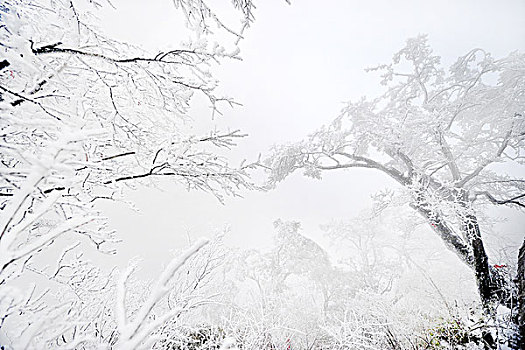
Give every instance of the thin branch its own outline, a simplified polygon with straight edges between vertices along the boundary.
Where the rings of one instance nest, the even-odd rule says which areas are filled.
[[[452,177],[455,182],[460,180],[460,172],[458,167],[453,156],[449,146],[442,132],[438,131],[439,142],[441,147],[442,152],[445,157],[447,161],[447,166],[449,167]]]
[[[475,196],[479,196],[481,195],[486,197],[491,203],[499,205],[504,205],[509,204],[516,205],[520,207],[525,208],[525,204],[522,203],[518,201],[517,200],[525,197],[525,193],[522,194],[509,199],[505,199],[503,200],[497,199],[493,196],[487,191],[482,191],[484,192],[476,192]]]
[[[60,54],[71,54],[102,59],[109,62],[116,63],[158,62],[162,63],[179,64],[183,64],[183,62],[166,60],[167,57],[172,56],[179,57],[184,55],[205,56],[203,57],[214,58],[215,54],[203,52],[197,52],[193,50],[179,49],[157,54],[154,58],[138,57],[116,58],[101,54],[83,51],[71,48],[63,48],[57,47],[63,43],[59,42],[58,43],[47,45],[37,48],[32,48],[32,52],[36,55],[57,53]],[[222,55],[225,57],[230,57],[226,55]]]
[[[15,92],[8,89],[0,85],[0,90],[4,90],[3,91],[19,98],[19,100],[16,100],[11,103],[12,106],[16,106],[25,101],[29,102],[36,105],[41,109],[47,114],[58,120],[61,120],[61,118],[50,112],[39,102]]]
[[[484,162],[476,169],[470,174],[466,176],[463,180],[459,181],[456,185],[458,187],[462,187],[468,182],[477,176],[477,175],[497,158],[500,157],[506,148],[510,139],[510,138],[512,131],[512,127],[507,133],[505,136],[503,141],[498,150],[493,158]]]
[[[126,176],[121,177],[111,180],[106,181],[102,184],[109,184],[124,181],[134,180],[151,176],[176,176],[192,178],[209,177],[225,177],[232,176],[235,174],[231,172],[221,173],[217,172],[211,173],[213,172],[198,174],[194,174],[177,172],[173,171],[167,172],[155,172],[155,170],[162,170],[164,167],[158,166],[151,169],[149,172],[145,173]]]
[[[128,156],[129,155],[133,155],[137,153],[133,151],[128,151],[130,152],[127,152],[111,156],[108,156],[101,159],[101,161],[105,161],[113,159],[120,157]]]

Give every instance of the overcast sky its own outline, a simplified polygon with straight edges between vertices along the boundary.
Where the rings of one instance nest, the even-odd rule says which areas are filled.
[[[453,1],[389,0],[354,1],[350,0],[295,0],[290,7],[282,0],[258,1],[255,21],[240,45],[243,61],[225,62],[214,70],[223,83],[221,89],[244,105],[212,121],[207,109],[196,107],[193,114],[199,124],[217,125],[222,128],[240,129],[249,134],[234,153],[235,159],[256,159],[258,154],[266,152],[272,144],[296,141],[337,116],[343,102],[364,95],[372,96],[382,91],[376,75],[364,72],[364,68],[390,62],[393,53],[400,49],[407,38],[426,33],[435,52],[440,55],[444,63],[451,63],[460,55],[476,47],[484,48],[498,58],[516,50],[525,51],[525,0],[457,0]],[[277,219],[302,221],[305,235],[321,241],[318,225],[332,220],[351,217],[370,204],[369,196],[379,189],[396,186],[388,178],[376,172],[363,170],[327,174],[322,181],[312,181],[296,173],[271,192],[244,193],[244,199],[229,199],[224,206],[208,194],[195,192],[187,193],[183,188],[168,186],[163,192],[151,189],[129,193],[140,210],[138,215],[121,204],[108,210],[112,224],[120,230],[125,242],[121,248],[124,258],[140,254],[151,264],[164,262],[167,249],[185,244],[188,232],[192,237],[208,234],[228,223],[231,228],[230,241],[243,246],[266,244],[273,233],[272,222]],[[104,12],[103,23],[114,36],[152,50],[177,46],[182,26],[170,0],[120,0],[112,2],[118,9]],[[504,226],[513,236],[522,237],[525,224],[522,216]]]

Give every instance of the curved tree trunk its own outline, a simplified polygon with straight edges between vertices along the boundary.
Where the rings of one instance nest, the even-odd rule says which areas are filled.
[[[449,226],[444,218],[424,206],[414,206],[415,209],[427,219],[449,249],[456,253],[461,260],[473,270],[477,286],[478,292],[485,313],[488,317],[495,318],[494,306],[501,304],[511,309],[515,304],[515,286],[508,285],[509,282],[502,276],[498,270],[490,265],[477,219],[474,213],[469,214],[464,217],[461,228],[464,237],[460,238]],[[496,342],[490,331],[484,331],[482,337],[485,342],[485,349],[496,349]],[[525,247],[522,247],[521,255],[522,263],[525,264]],[[523,307],[524,314],[521,322],[525,321],[525,307]],[[522,277],[525,273],[525,265],[522,269]],[[521,289],[525,289],[524,284]]]
[[[510,305],[510,295],[506,292],[509,290],[505,280],[499,276],[498,272],[490,266],[488,256],[485,250],[483,241],[476,216],[472,214],[467,216],[464,220],[462,227],[463,233],[469,242],[465,242],[450,229],[445,220],[438,214],[433,213],[429,209],[418,206],[416,208],[430,223],[445,244],[451,251],[455,252],[462,261],[473,270],[478,288],[478,292],[484,309],[488,312],[491,308],[491,304],[496,301],[506,305]]]

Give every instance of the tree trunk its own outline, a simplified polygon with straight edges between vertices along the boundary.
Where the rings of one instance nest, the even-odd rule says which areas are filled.
[[[476,216],[472,214],[467,215],[463,222],[462,229],[465,236],[468,242],[464,242],[451,230],[442,217],[426,208],[414,206],[427,219],[449,249],[456,253],[461,260],[471,268],[474,272],[480,298],[485,311],[489,313],[493,302],[498,302],[506,305],[510,305],[510,300],[507,291],[506,281],[499,275],[498,271],[490,266],[484,246]]]
[[[468,202],[469,195],[467,191],[460,189],[452,198],[462,197],[460,204],[464,210],[458,213],[461,223],[460,229],[463,237],[459,236],[444,217],[438,212],[434,211],[431,205],[426,202],[423,190],[416,196],[415,204],[410,205],[425,217],[449,249],[457,254],[462,261],[473,270],[481,303],[486,316],[495,320],[496,316],[495,309],[498,305],[503,305],[511,309],[516,307],[516,286],[507,280],[498,269],[490,265],[476,216]],[[521,297],[520,332],[525,332],[524,326],[525,322],[525,281],[525,244],[520,251],[521,265]],[[482,335],[486,349],[496,349],[496,342],[490,331],[485,330]],[[435,191],[439,192],[442,186],[436,186]],[[449,197],[444,197],[442,201],[448,201]],[[450,196],[450,191],[442,193]],[[429,179],[427,185],[433,185]]]
[[[497,271],[491,268],[488,261],[488,257],[485,250],[478,223],[476,217],[472,214],[467,216],[464,225],[464,231],[467,238],[470,242],[472,248],[473,262],[473,266],[479,294],[483,305],[486,311],[489,311],[492,303],[497,301],[498,302],[506,304],[506,286],[504,285],[505,281],[497,275]]]
[[[465,216],[461,229],[464,235],[465,241],[456,235],[449,227],[441,216],[432,212],[427,208],[414,206],[423,216],[427,218],[435,230],[440,236],[449,249],[455,252],[461,259],[465,263],[472,269],[474,273],[478,291],[484,312],[489,318],[495,318],[494,307],[500,304],[512,309],[515,304],[515,297],[513,297],[514,286],[509,286],[507,280],[502,276],[498,270],[490,265],[476,216],[472,213]],[[496,349],[496,341],[493,337],[490,331],[483,331],[482,334],[486,349]],[[521,254],[525,256],[525,248],[522,248]],[[524,313],[521,323],[525,322],[525,315]],[[522,263],[525,264],[525,257],[522,257]],[[521,275],[525,274],[525,265]]]
[[[525,239],[522,246],[519,251],[518,260],[518,264],[516,281],[518,290],[518,314],[519,336],[518,344],[521,344],[519,349],[525,350]]]

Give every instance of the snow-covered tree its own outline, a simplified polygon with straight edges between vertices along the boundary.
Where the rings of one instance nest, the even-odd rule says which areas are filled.
[[[79,320],[72,317],[86,309],[87,299],[96,300],[97,291],[106,292],[111,287],[114,274],[106,276],[80,256],[89,242],[99,251],[112,253],[118,239],[95,206],[100,200],[119,200],[124,187],[140,182],[146,184],[168,177],[187,188],[210,192],[220,200],[226,195],[236,195],[238,190],[253,188],[245,171],[252,165],[231,166],[224,156],[224,151],[234,146],[237,139],[244,136],[239,130],[213,131],[199,135],[190,134],[185,126],[191,119],[191,103],[199,95],[209,102],[212,114],[220,113],[222,106],[232,106],[235,102],[230,98],[216,94],[217,81],[210,72],[210,67],[225,59],[239,59],[237,44],[252,20],[253,2],[233,0],[230,5],[240,21],[236,28],[225,23],[208,5],[208,1],[178,0],[172,2],[187,22],[189,39],[177,48],[159,52],[146,52],[139,47],[114,40],[98,28],[97,13],[99,6],[113,6],[109,1],[75,0],[6,0],[0,6],[0,265],[0,328],[3,334],[13,315],[21,315],[26,324],[18,324],[14,329],[30,346],[39,337],[45,327],[49,337],[62,338],[56,345],[71,346],[76,340],[63,335]],[[61,302],[50,308],[45,285],[57,283],[74,292],[53,298]],[[119,329],[118,345],[141,340],[124,331],[120,317]],[[45,280],[39,288],[24,290],[28,278],[34,280],[37,275]],[[79,242],[57,253],[65,245],[59,241],[65,237]],[[57,328],[53,320],[61,317],[61,326],[70,321],[67,329]],[[219,44],[207,39],[217,33],[225,42]]]
[[[273,186],[298,169],[302,169],[307,177],[319,178],[326,171],[355,168],[368,168],[383,172],[410,192],[410,206],[423,217],[442,240],[475,273],[480,299],[488,311],[495,301],[511,305],[512,289],[491,264],[486,251],[479,221],[479,214],[489,205],[509,206],[521,209],[525,208],[525,180],[510,169],[521,169],[524,163],[525,129],[525,56],[516,52],[497,60],[482,49],[475,49],[462,56],[446,72],[440,63],[440,57],[433,54],[425,35],[408,40],[405,47],[394,55],[392,64],[381,65],[369,70],[382,72],[382,82],[387,88],[384,94],[374,99],[363,99],[346,105],[340,116],[299,143],[275,147],[267,162],[270,172],[269,185]]]

